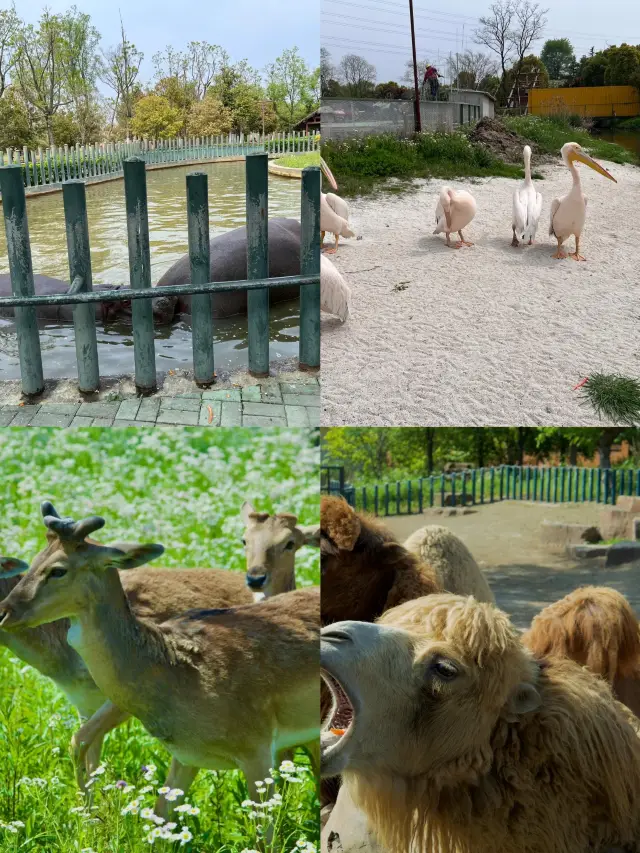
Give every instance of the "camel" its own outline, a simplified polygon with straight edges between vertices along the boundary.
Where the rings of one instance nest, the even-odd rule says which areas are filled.
[[[609,845],[640,851],[640,723],[626,707],[615,700],[607,683],[573,661],[555,658],[535,660],[506,614],[486,602],[442,593],[407,602],[386,612],[376,624],[347,621],[324,627],[321,634],[321,669],[333,696],[332,717],[322,735],[323,775],[342,774],[343,790],[367,816],[378,844],[391,853],[602,853]],[[326,850],[354,851],[338,845],[339,831],[330,822],[325,829]]]
[[[405,541],[404,546],[408,551],[414,554],[434,571],[437,582],[441,589],[455,594],[472,595],[479,601],[495,603],[494,596],[481,570],[464,542],[446,527],[438,525],[430,525],[418,529]]]
[[[606,680],[616,697],[640,718],[640,626],[637,618],[626,598],[614,589],[590,586],[578,588],[562,599],[546,607],[533,619],[531,627],[523,636],[523,642],[538,658],[553,656],[572,659]]]

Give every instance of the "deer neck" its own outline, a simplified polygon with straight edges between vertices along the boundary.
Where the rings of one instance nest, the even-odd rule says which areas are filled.
[[[273,586],[270,595],[278,595],[287,592],[292,591],[296,589],[295,574],[295,568],[292,568],[290,573],[282,577],[277,584]]]
[[[116,569],[109,568],[103,572],[99,578],[95,578],[85,604],[81,611],[71,617],[68,638],[70,644],[83,659],[96,683],[106,696],[125,710],[135,714],[139,710],[136,695],[143,701],[148,681],[157,680],[157,666],[166,659],[167,653],[163,634],[154,626],[137,619],[129,606]]]

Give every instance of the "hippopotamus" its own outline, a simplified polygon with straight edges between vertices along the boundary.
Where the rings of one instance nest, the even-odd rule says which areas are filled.
[[[247,242],[246,227],[241,227],[214,237],[210,242],[210,281],[226,281],[247,280]],[[298,275],[300,271],[300,223],[294,219],[276,218],[269,221],[269,275],[275,277]],[[171,297],[160,297],[152,301],[155,324],[170,324],[177,313],[191,314],[191,295]],[[212,293],[212,314],[214,318],[223,318],[247,312],[247,291]],[[166,271],[155,286],[170,286],[191,283],[189,255],[185,254]],[[112,322],[131,317],[131,301],[96,303],[96,318],[105,322]],[[50,295],[65,293],[69,290],[69,282],[37,273],[34,277],[35,294]],[[36,305],[36,314],[39,319],[73,322],[73,305]],[[298,298],[299,286],[271,288],[269,302],[274,303]],[[0,296],[10,296],[12,292],[9,274],[0,274]],[[123,285],[93,284],[93,291],[120,289]],[[0,306],[0,317],[14,317],[14,308]]]
[[[224,281],[247,280],[247,232],[244,226],[214,237],[210,242],[210,281]],[[300,275],[300,224],[297,220],[284,218],[269,219],[269,276],[274,277]],[[212,293],[212,313],[214,318],[222,318],[247,311],[247,291]],[[191,295],[173,298],[165,297],[154,300],[154,317],[159,321],[171,320],[175,313],[191,314]],[[189,256],[185,254],[165,272],[158,282],[157,286],[183,285],[191,282]],[[299,286],[270,288],[270,303],[274,303],[299,298]]]
[[[131,316],[131,301],[121,302],[102,302],[96,303],[96,318],[105,322],[113,322],[120,318]],[[66,293],[70,286],[68,282],[45,275],[34,274],[34,287],[36,295],[54,295]],[[73,319],[73,304],[64,305],[35,305],[37,319],[54,320],[72,323]],[[12,296],[10,274],[0,274],[0,296]],[[14,306],[0,306],[0,317],[14,318]],[[120,289],[119,285],[103,285],[97,284],[92,286],[94,291]]]

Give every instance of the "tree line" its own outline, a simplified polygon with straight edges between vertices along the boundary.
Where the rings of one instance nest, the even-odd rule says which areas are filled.
[[[246,59],[234,61],[223,47],[203,41],[192,41],[182,50],[169,46],[153,54],[154,80],[143,81],[140,68],[144,55],[128,37],[122,20],[118,45],[105,47],[89,15],[74,6],[59,15],[45,9],[36,25],[24,23],[14,8],[0,10],[0,148],[43,145],[86,144],[121,140],[134,136],[155,140],[181,137],[289,130],[319,105],[320,69],[309,67],[296,47],[286,49],[264,69],[253,68]],[[101,93],[100,82],[109,94]]]
[[[464,462],[480,468],[505,464],[518,465],[554,460],[556,464],[576,465],[581,458],[591,460],[599,453],[600,467],[611,467],[611,450],[618,442],[629,441],[631,459],[640,457],[640,429],[635,428],[481,427],[336,428],[322,430],[322,464],[344,466],[347,479],[358,482],[381,480],[399,472],[414,476],[427,476],[442,470],[446,463]]]
[[[495,0],[486,15],[481,17],[472,38],[480,49],[452,54],[446,58],[440,72],[446,72],[449,83],[441,87],[441,98],[447,99],[449,90],[458,88],[485,91],[495,96],[499,106],[507,105],[514,81],[530,75],[537,75],[537,86],[544,87],[552,83],[565,86],[631,85],[640,88],[640,46],[624,44],[597,51],[593,48],[578,60],[569,38],[549,39],[545,41],[539,56],[532,52],[533,45],[541,40],[547,23],[547,10],[531,0]],[[377,82],[377,69],[366,58],[355,54],[345,54],[337,65],[333,64],[329,51],[322,49],[320,71],[322,96],[392,99],[413,98],[413,60],[408,58],[401,81]],[[418,78],[422,81],[426,66],[436,64],[434,58],[425,56],[418,61]]]

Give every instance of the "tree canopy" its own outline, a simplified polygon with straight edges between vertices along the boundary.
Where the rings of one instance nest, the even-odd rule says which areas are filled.
[[[234,60],[222,46],[195,39],[182,49],[170,45],[153,54],[154,80],[142,79],[143,55],[131,39],[121,18],[119,43],[105,46],[89,15],[73,5],[64,13],[54,13],[45,8],[37,24],[24,23],[14,8],[0,11],[0,141],[3,148],[26,145],[83,144],[120,140],[136,135],[155,140],[187,135],[205,136],[231,132],[251,132],[289,130],[318,107],[322,69],[309,67],[296,47],[285,50],[263,70],[253,68],[246,59]]]

